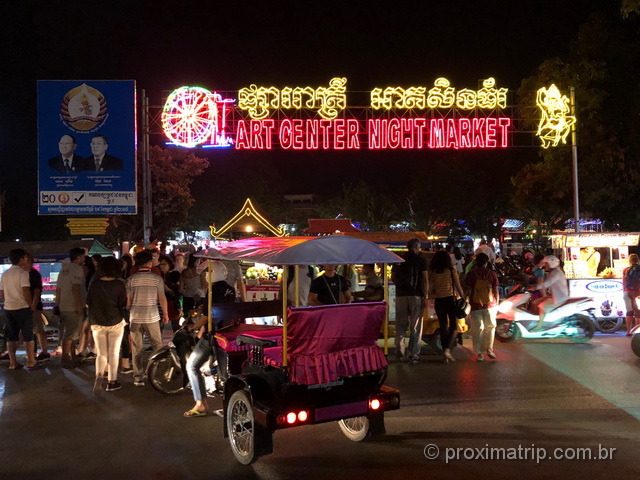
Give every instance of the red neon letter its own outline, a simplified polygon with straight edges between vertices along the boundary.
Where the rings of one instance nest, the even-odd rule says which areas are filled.
[[[262,135],[262,125],[261,121],[257,120],[253,120],[250,122],[251,128],[251,149],[263,149],[264,145]]]
[[[293,140],[292,137],[292,124],[290,119],[283,119],[280,124],[279,133],[281,147],[284,149],[288,149],[292,147]]]
[[[345,148],[346,127],[344,119],[337,119],[333,121],[334,125],[334,149],[341,150]]]
[[[485,118],[473,118],[472,123],[472,136],[473,140],[472,144],[474,148],[478,147],[483,148],[485,147],[483,134],[484,132],[484,128]]]
[[[446,131],[447,139],[446,148],[453,147],[458,150],[458,144],[459,144],[457,136],[457,129],[456,120],[449,118],[451,119],[447,119],[447,133]]]
[[[445,146],[444,129],[444,119],[430,119],[430,129],[429,148],[442,148]]]
[[[414,123],[414,118],[401,118],[401,128],[402,132],[401,147],[404,149],[414,149],[414,135],[415,133],[413,125]]]
[[[331,145],[330,144],[330,138],[332,122],[329,120],[320,120],[320,128],[322,132],[322,143],[323,149],[329,149]]]
[[[471,140],[470,136],[471,124],[470,119],[466,118],[459,118],[459,148],[471,148]]]
[[[368,119],[368,141],[369,149],[379,149],[386,148],[387,143],[386,134],[387,119]]]
[[[262,134],[265,140],[265,145],[266,149],[272,149],[272,138],[273,132],[275,128],[274,121],[273,119],[267,119],[262,121]]]
[[[303,120],[293,120],[293,149],[300,150],[304,148],[303,140],[304,140]]]
[[[314,149],[314,150],[318,149],[318,119],[306,119],[306,148],[309,149]]]
[[[388,123],[388,147],[395,149],[400,146],[400,120],[397,118],[391,118]]]
[[[426,127],[426,118],[415,118],[413,123],[416,131],[417,144],[417,148],[421,149],[423,147],[424,135],[424,131]]]
[[[486,126],[486,141],[485,148],[496,148],[496,124],[497,122],[495,118],[487,118],[485,122]]]
[[[508,145],[508,132],[507,128],[511,125],[511,119],[506,117],[501,117],[498,122],[501,134],[501,147],[507,147]]]
[[[360,123],[355,119],[347,119],[347,149],[360,149],[359,136]]]
[[[236,149],[247,149],[251,148],[249,142],[247,128],[246,124],[244,120],[239,120],[237,124],[236,133]]]

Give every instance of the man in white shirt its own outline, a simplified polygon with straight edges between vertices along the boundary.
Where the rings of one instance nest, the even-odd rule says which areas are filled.
[[[559,267],[560,261],[556,256],[552,255],[544,257],[543,263],[547,272],[547,279],[535,286],[539,290],[549,288],[552,296],[544,298],[537,304],[539,312],[539,318],[538,325],[531,331],[539,331],[545,329],[543,327],[545,315],[553,309],[566,302],[569,297],[569,290],[565,274]]]
[[[21,331],[28,359],[27,368],[36,368],[42,365],[36,361],[34,353],[32,297],[30,289],[29,274],[24,268],[28,261],[28,255],[26,251],[20,248],[11,250],[10,255],[12,266],[0,276],[0,296],[4,301],[4,308],[7,319],[6,330],[8,350],[10,359],[9,369],[16,370],[22,368],[22,364],[17,362],[16,353]]]
[[[492,268],[494,268],[496,259],[496,255],[494,251],[491,246],[487,245],[487,241],[485,239],[481,239],[479,243],[479,247],[474,251],[474,255],[477,255],[479,253],[483,253],[487,255],[489,259],[489,262]]]
[[[86,297],[87,293],[83,268],[86,252],[82,247],[71,248],[69,255],[70,261],[63,266],[56,282],[56,291],[55,304],[60,313],[60,318],[64,325],[64,335],[62,339],[62,354],[61,365],[65,368],[74,368],[76,364],[74,343],[79,339],[82,328],[86,304]]]

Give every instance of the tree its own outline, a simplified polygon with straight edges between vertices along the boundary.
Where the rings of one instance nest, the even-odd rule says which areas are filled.
[[[151,170],[154,235],[163,238],[170,234],[174,230],[183,228],[187,224],[189,211],[196,201],[191,192],[191,185],[196,177],[202,174],[209,164],[208,160],[197,156],[188,150],[178,148],[164,149],[154,145],[150,150],[149,166]],[[110,218],[110,224],[105,238],[106,242],[113,245],[125,240],[130,240],[143,235],[142,222],[142,213],[135,216],[114,216]],[[142,155],[138,154],[138,205],[142,206]]]

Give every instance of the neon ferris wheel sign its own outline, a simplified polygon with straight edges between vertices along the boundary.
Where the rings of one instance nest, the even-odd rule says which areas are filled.
[[[433,86],[375,88],[369,92],[369,106],[347,108],[346,78],[332,78],[327,86],[313,87],[259,87],[253,84],[239,90],[237,100],[199,87],[182,87],[173,91],[166,100],[162,115],[162,127],[170,143],[189,148],[197,146],[254,150],[286,149],[297,150],[462,149],[488,148],[505,148],[511,145],[512,119],[503,112],[507,109],[507,88],[497,88],[494,78],[483,80],[481,88],[456,90],[445,77],[436,79]],[[542,108],[539,94],[538,103],[550,127],[539,126],[544,147],[565,143],[569,127],[576,119],[561,122],[551,117],[561,109]],[[553,128],[560,123],[564,128]]]

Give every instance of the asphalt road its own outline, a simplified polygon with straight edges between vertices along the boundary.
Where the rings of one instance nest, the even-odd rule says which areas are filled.
[[[596,336],[589,344],[539,343],[497,344],[498,361],[474,362],[468,350],[456,349],[457,362],[443,365],[436,356],[424,355],[420,365],[390,363],[388,384],[401,390],[402,408],[386,416],[387,435],[365,443],[353,443],[344,437],[335,423],[279,431],[274,434],[274,453],[247,467],[237,464],[222,433],[222,419],[215,416],[187,419],[181,414],[192,405],[190,392],[170,397],[158,394],[150,387],[134,388],[130,374],[121,379],[125,388],[114,393],[92,393],[94,367],[90,363],[77,370],[61,370],[58,358],[52,359],[46,369],[33,371],[9,371],[5,361],[0,368],[0,479],[232,479],[265,479],[478,478],[637,478],[640,473],[640,360],[630,351],[628,338],[620,334]]]

